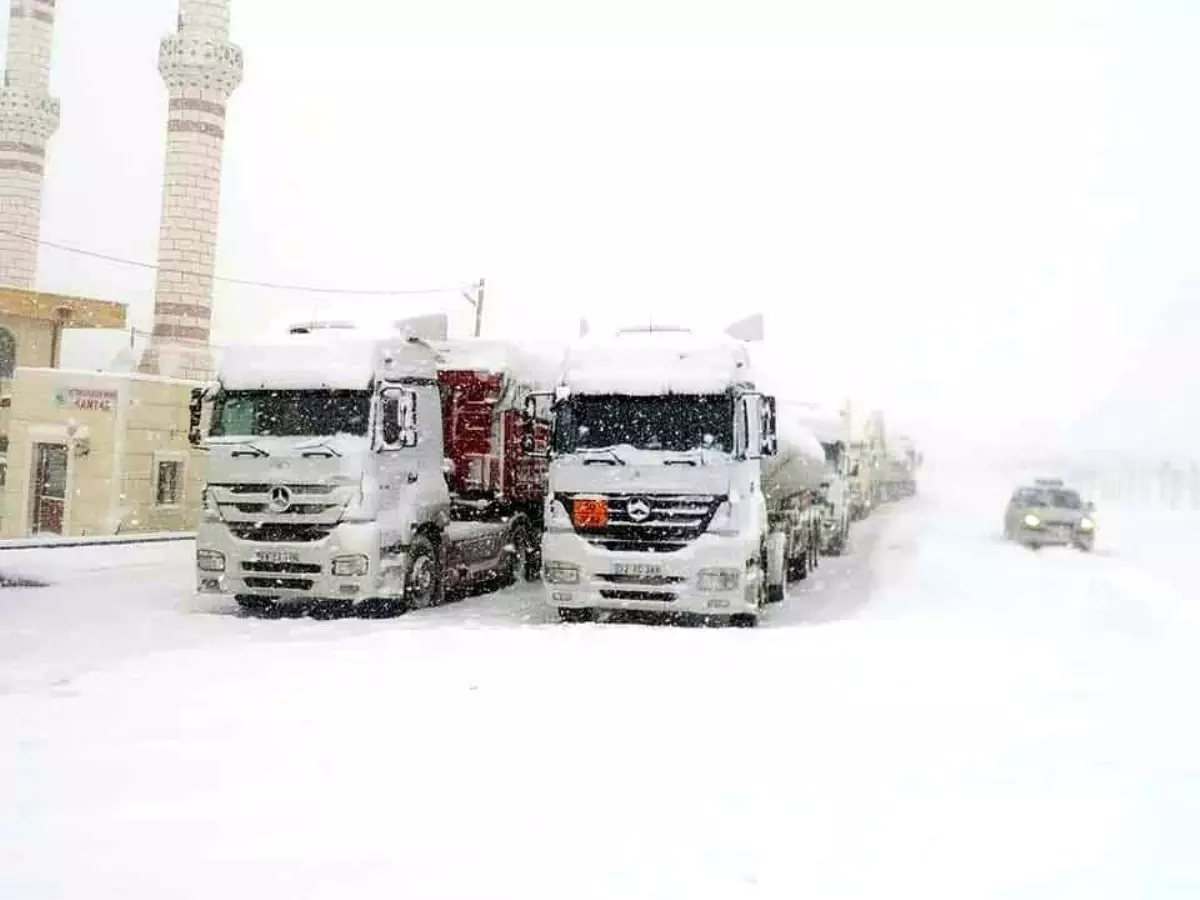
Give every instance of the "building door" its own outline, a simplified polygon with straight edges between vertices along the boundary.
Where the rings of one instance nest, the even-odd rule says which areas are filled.
[[[30,530],[34,534],[62,534],[65,516],[68,458],[68,447],[62,444],[36,443],[35,447]]]

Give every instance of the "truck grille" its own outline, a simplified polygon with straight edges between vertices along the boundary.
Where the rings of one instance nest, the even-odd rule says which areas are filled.
[[[301,574],[321,574],[321,564],[312,563],[243,561],[240,566],[244,571],[260,573]]]
[[[257,483],[211,483],[206,487],[218,507],[223,519],[230,524],[286,523],[312,525],[332,525],[338,521],[352,489],[344,486],[296,483],[279,484]],[[287,489],[289,503],[285,509],[272,508],[272,490],[283,487]]]
[[[249,523],[227,523],[232,535],[241,540],[272,543],[308,543],[320,541],[329,536],[333,530],[332,526],[327,526],[296,523],[253,522]]]
[[[576,532],[591,544],[612,551],[669,553],[682,549],[706,531],[720,505],[727,499],[724,495],[664,495],[623,493],[603,495],[608,504],[608,523],[602,528],[576,528]],[[644,500],[651,510],[643,522],[634,521],[629,515],[628,507],[632,500]],[[575,494],[559,494],[558,498],[570,511]]]
[[[259,589],[283,589],[308,591],[313,587],[314,579],[286,577],[247,576],[243,580],[247,587]]]
[[[599,592],[604,599],[627,600],[636,600],[667,602],[676,601],[677,595],[669,592],[655,591],[611,590],[604,589]]]

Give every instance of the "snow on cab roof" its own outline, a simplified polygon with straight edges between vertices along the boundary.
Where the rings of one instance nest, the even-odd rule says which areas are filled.
[[[749,350],[745,343],[724,335],[705,335],[678,328],[656,328],[652,330],[629,329],[612,336],[587,336],[572,347],[567,357],[564,381],[573,392],[598,394],[611,393],[632,395],[683,394],[720,394],[736,384],[752,384],[754,379]]]
[[[566,344],[543,341],[520,341],[468,338],[433,342],[438,354],[438,367],[445,370],[461,370],[482,371],[503,374],[510,379],[535,390],[550,391],[557,385],[562,373]]]
[[[228,390],[287,390],[291,389],[364,390],[369,387],[377,371],[387,369],[384,374],[390,379],[413,375],[429,378],[435,374],[434,352],[426,343],[396,334],[386,338],[372,338],[351,330],[337,333],[317,332],[277,336],[273,341],[251,344],[228,345],[222,355],[220,367],[220,383]]]

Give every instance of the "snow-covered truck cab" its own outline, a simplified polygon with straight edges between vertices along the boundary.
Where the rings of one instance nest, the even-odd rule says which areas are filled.
[[[202,399],[193,398],[192,435],[210,454],[203,513],[197,532],[198,587],[203,592],[230,594],[245,608],[266,608],[276,604],[353,604],[388,613],[435,603],[448,585],[501,576],[518,564],[513,531],[519,527],[526,544],[535,543],[543,499],[535,478],[524,507],[533,511],[532,524],[517,502],[500,508],[488,468],[467,516],[460,516],[451,490],[469,483],[475,456],[490,456],[492,430],[481,426],[478,408],[485,405],[490,423],[496,384],[482,373],[476,385],[467,371],[438,368],[444,346],[402,329],[380,336],[352,328],[297,328],[273,343],[228,347],[222,356],[218,384],[207,393],[212,410],[206,436],[201,434]]]
[[[562,380],[553,404],[553,431],[543,551],[543,576],[547,599],[564,620],[587,620],[598,610],[629,610],[730,616],[747,625],[756,622],[766,594],[767,509],[762,488],[761,457],[775,453],[774,401],[756,390],[746,344],[730,338],[703,338],[682,329],[628,329],[611,338],[586,338],[568,352]]]

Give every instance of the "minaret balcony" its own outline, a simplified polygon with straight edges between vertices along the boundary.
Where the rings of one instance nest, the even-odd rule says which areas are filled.
[[[203,33],[182,32],[165,36],[160,43],[159,72],[171,91],[194,89],[217,93],[226,98],[240,85],[244,70],[243,54],[240,47]]]
[[[23,86],[0,87],[0,131],[25,133],[36,139],[48,140],[59,127],[60,117],[60,104],[59,100],[44,93],[37,92]]]

